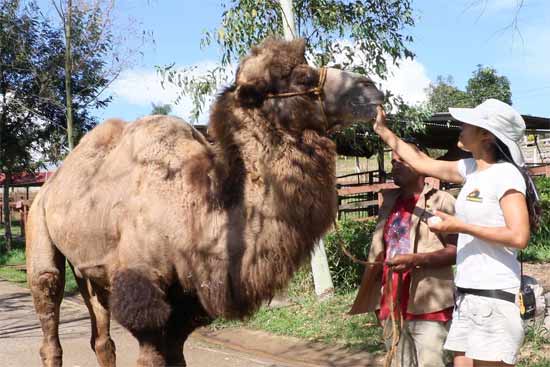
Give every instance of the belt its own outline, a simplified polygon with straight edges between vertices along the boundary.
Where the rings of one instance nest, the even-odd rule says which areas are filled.
[[[510,302],[515,304],[515,298],[516,298],[515,294],[500,290],[490,290],[474,289],[457,287],[457,292],[465,294],[471,294],[485,297],[494,298]]]

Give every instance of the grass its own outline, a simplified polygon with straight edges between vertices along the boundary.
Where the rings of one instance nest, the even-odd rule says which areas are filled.
[[[526,249],[523,250],[523,257],[524,261],[530,261],[534,262],[543,263],[550,262],[550,243],[537,243],[535,244],[529,244]]]
[[[306,266],[295,275],[287,291],[287,296],[291,306],[276,308],[263,307],[249,319],[242,322],[236,321],[216,320],[210,327],[217,329],[231,327],[245,327],[251,329],[261,330],[278,335],[295,337],[314,342],[318,342],[345,347],[355,351],[360,350],[379,353],[385,349],[382,342],[381,331],[373,314],[350,316],[347,313],[355,297],[355,292],[336,294],[331,298],[319,303],[313,291],[314,287],[313,281],[309,267]]]
[[[517,365],[519,367],[550,367],[550,332],[542,325],[532,325],[527,328],[524,345],[521,350],[519,361]]]
[[[339,156],[336,162],[336,175],[338,176],[357,172],[356,171],[356,162],[355,157],[351,157]],[[361,171],[378,170],[378,162],[377,157],[378,156],[374,155],[369,158],[359,157],[359,166]],[[390,172],[391,168],[391,164],[390,153],[386,152],[384,155],[384,168],[386,172]]]
[[[28,287],[27,286],[26,272],[15,267],[15,265],[25,265],[25,245],[24,241],[20,236],[21,231],[19,226],[15,225],[12,228],[13,239],[12,242],[12,250],[8,252],[0,252],[0,278],[4,279],[22,286]],[[75,278],[67,262],[66,264],[65,269],[66,276],[65,285],[65,294],[74,294],[78,290]],[[4,249],[5,247],[4,229],[0,229],[0,249]]]
[[[349,317],[347,313],[355,295],[351,294],[336,295],[330,299],[320,303],[314,295],[309,294],[290,306],[278,308],[268,308],[264,307],[247,321],[241,322],[218,320],[211,326],[216,329],[230,327],[244,327],[252,329],[263,330],[276,335],[290,336],[314,342],[321,342],[326,344],[343,346],[355,351],[362,350],[369,352],[383,352],[384,346],[382,342],[381,331],[373,314]]]

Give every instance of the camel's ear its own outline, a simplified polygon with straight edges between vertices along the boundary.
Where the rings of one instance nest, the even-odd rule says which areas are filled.
[[[258,81],[258,82],[239,85],[236,90],[237,99],[242,106],[252,108],[258,107],[262,105],[265,99],[267,94],[266,87],[266,83],[262,81]]]

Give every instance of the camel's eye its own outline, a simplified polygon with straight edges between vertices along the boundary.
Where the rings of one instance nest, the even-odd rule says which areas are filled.
[[[300,65],[295,68],[292,73],[292,80],[293,84],[309,86],[314,86],[317,82],[318,77],[313,69],[306,65]]]

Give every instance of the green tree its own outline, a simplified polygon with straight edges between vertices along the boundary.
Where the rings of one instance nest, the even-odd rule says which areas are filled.
[[[296,16],[295,25],[295,37],[304,37],[307,41],[307,54],[315,65],[338,64],[340,68],[386,77],[388,60],[395,62],[404,57],[412,57],[413,53],[406,45],[412,41],[412,36],[406,34],[407,28],[414,25],[410,0],[379,0],[358,1],[293,0],[293,12]],[[202,110],[206,100],[205,96],[213,94],[221,83],[225,83],[227,79],[225,70],[227,66],[234,64],[253,46],[270,36],[282,36],[284,32],[284,17],[280,1],[228,0],[222,1],[223,11],[219,28],[205,33],[200,45],[207,46],[215,44],[220,48],[221,57],[219,66],[198,77],[190,77],[190,69],[175,70],[173,65],[157,68],[163,79],[181,88],[181,94],[176,102],[184,95],[191,97],[193,104],[191,120],[196,121]]]
[[[19,173],[33,171],[43,165],[44,161],[56,163],[65,155],[67,138],[65,126],[65,55],[63,30],[53,27],[50,20],[43,17],[37,5],[32,1],[28,1],[24,4],[19,0],[5,0],[0,7],[0,171],[6,178],[4,186],[4,202],[8,203],[7,194],[12,176]],[[98,45],[96,35],[104,32],[101,28],[92,26],[76,12],[73,18],[73,33],[90,43],[81,42],[74,45],[72,62],[77,66],[71,76],[72,82],[72,103],[75,126],[74,131],[77,138],[93,127],[97,122],[90,112],[91,108],[102,108],[109,102],[108,98],[98,97],[109,83],[103,76],[105,66],[104,55],[110,44],[98,42],[103,46],[98,48],[92,57],[80,57],[81,53],[88,55],[90,48]],[[6,228],[6,238],[9,247],[11,241],[11,230]],[[5,218],[9,217],[8,210]]]
[[[152,110],[150,114],[153,115],[168,115],[172,112],[172,108],[170,104],[158,104],[152,103]]]
[[[499,76],[495,68],[489,67],[485,67],[482,65],[477,65],[477,69],[473,73],[472,77],[468,81],[466,88],[466,92],[470,97],[472,105],[477,105],[489,98],[494,98],[511,105],[512,104],[510,82],[506,76]]]
[[[114,15],[116,0],[50,0],[57,13],[60,27],[63,34],[63,45],[64,57],[62,66],[64,83],[63,88],[64,96],[57,96],[63,99],[66,127],[66,143],[69,151],[73,149],[87,128],[82,117],[83,111],[93,107],[103,107],[109,102],[109,98],[101,97],[103,92],[120,74],[123,69],[131,65],[138,50],[144,44],[135,44],[138,32],[134,20],[126,24]],[[143,30],[141,40],[144,41],[149,34]]]
[[[43,106],[41,98],[43,87],[41,80],[45,79],[42,60],[47,59],[47,53],[51,50],[49,43],[54,35],[49,33],[47,29],[41,29],[36,6],[32,3],[22,6],[18,0],[7,0],[0,3],[0,171],[4,177],[3,194],[6,248],[1,250],[10,250],[12,241],[10,224],[9,197],[9,189],[14,174],[24,171],[33,170],[38,163],[35,154],[39,150],[44,137],[44,122],[37,119],[36,114]]]
[[[452,76],[448,76],[445,78],[438,76],[437,81],[429,86],[427,92],[428,99],[427,104],[428,109],[433,112],[447,112],[449,107],[474,107],[489,98],[494,98],[512,105],[510,82],[506,76],[500,76],[494,68],[478,65],[476,70],[472,74],[471,78],[467,81],[466,91],[462,91],[454,85]]]
[[[445,78],[439,75],[435,83],[431,83],[427,90],[427,106],[430,111],[437,112],[447,112],[449,107],[467,107],[471,106],[471,100],[469,95],[465,92],[458,89],[454,84],[452,76],[448,76]]]

